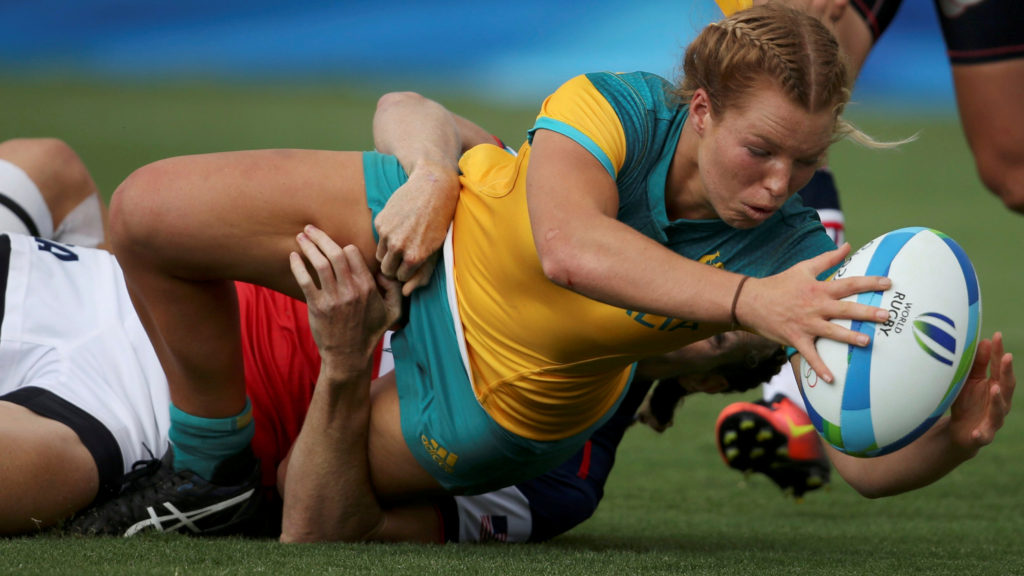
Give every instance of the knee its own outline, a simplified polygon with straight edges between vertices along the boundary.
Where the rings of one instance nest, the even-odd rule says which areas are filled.
[[[67,162],[81,164],[81,161],[70,145],[58,138],[48,137],[38,138],[13,138],[0,142],[0,157],[8,160],[24,168],[56,164],[62,165]]]
[[[72,147],[61,139],[45,137],[47,138],[23,138],[11,139],[0,143],[0,157],[12,162],[24,170],[40,190],[53,212],[60,213],[70,210],[98,190],[86,165]]]
[[[159,196],[163,188],[165,170],[161,167],[163,160],[140,167],[132,172],[115,190],[111,196],[108,219],[110,243],[115,253],[126,254],[133,252],[145,252],[151,244],[159,242],[161,223],[172,217],[160,207]]]
[[[978,154],[976,158],[976,164],[980,179],[985,187],[999,198],[1008,209],[1018,213],[1024,214],[1024,153],[1017,151],[1007,154]]]
[[[1005,206],[1010,210],[1020,214],[1024,214],[1024,183],[1019,179],[1013,182],[1008,182],[1007,186],[999,188],[992,188],[993,192],[1000,198]]]

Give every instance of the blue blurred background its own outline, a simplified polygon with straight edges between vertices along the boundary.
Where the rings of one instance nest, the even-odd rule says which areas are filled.
[[[64,74],[122,80],[174,79],[307,81],[357,81],[383,89],[453,90],[475,97],[511,102],[536,102],[570,76],[586,71],[645,69],[672,77],[683,47],[699,28],[719,14],[713,0],[656,0],[626,7],[622,1],[559,2],[548,0],[521,0],[515,3],[393,0],[388,2],[311,0],[175,0],[0,0],[0,74],[7,76]],[[895,110],[911,105],[915,111],[956,112],[948,65],[932,1],[907,2],[869,59],[853,97],[862,107]]]

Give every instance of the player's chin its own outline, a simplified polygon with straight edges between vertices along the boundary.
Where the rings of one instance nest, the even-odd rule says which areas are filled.
[[[742,209],[736,214],[734,219],[729,224],[733,227],[739,229],[748,229],[756,227],[762,224],[773,216],[777,210],[773,208],[769,209],[747,205],[743,205]]]
[[[736,217],[725,219],[725,222],[733,228],[741,230],[752,229],[762,224],[767,218],[754,218],[744,215],[743,216],[737,215]]]

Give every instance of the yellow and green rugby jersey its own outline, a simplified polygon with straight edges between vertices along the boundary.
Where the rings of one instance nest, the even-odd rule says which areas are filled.
[[[507,430],[533,440],[556,440],[583,431],[608,413],[627,383],[631,364],[642,357],[663,353],[711,335],[714,328],[679,318],[668,318],[610,306],[558,286],[544,276],[534,244],[527,208],[525,182],[531,154],[529,140],[514,157],[494,145],[482,145],[467,152],[460,161],[463,189],[453,225],[454,278],[475,393],[486,411]],[[619,220],[688,258],[754,276],[767,276],[834,247],[812,209],[805,208],[796,197],[763,225],[750,230],[735,230],[720,220],[667,220],[664,197],[668,168],[689,109],[668,95],[669,83],[656,75],[597,73],[571,79],[546,100],[529,137],[537,130],[552,130],[568,136],[595,155],[619,186]]]
[[[753,0],[716,0],[716,3],[726,17],[730,16],[734,13],[751,7],[753,6]]]

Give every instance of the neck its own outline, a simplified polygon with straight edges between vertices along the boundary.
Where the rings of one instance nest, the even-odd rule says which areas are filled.
[[[670,220],[682,218],[689,219],[706,219],[715,217],[704,200],[705,196],[699,170],[698,155],[699,139],[688,118],[684,126],[670,165],[666,182],[665,198],[667,215]]]

